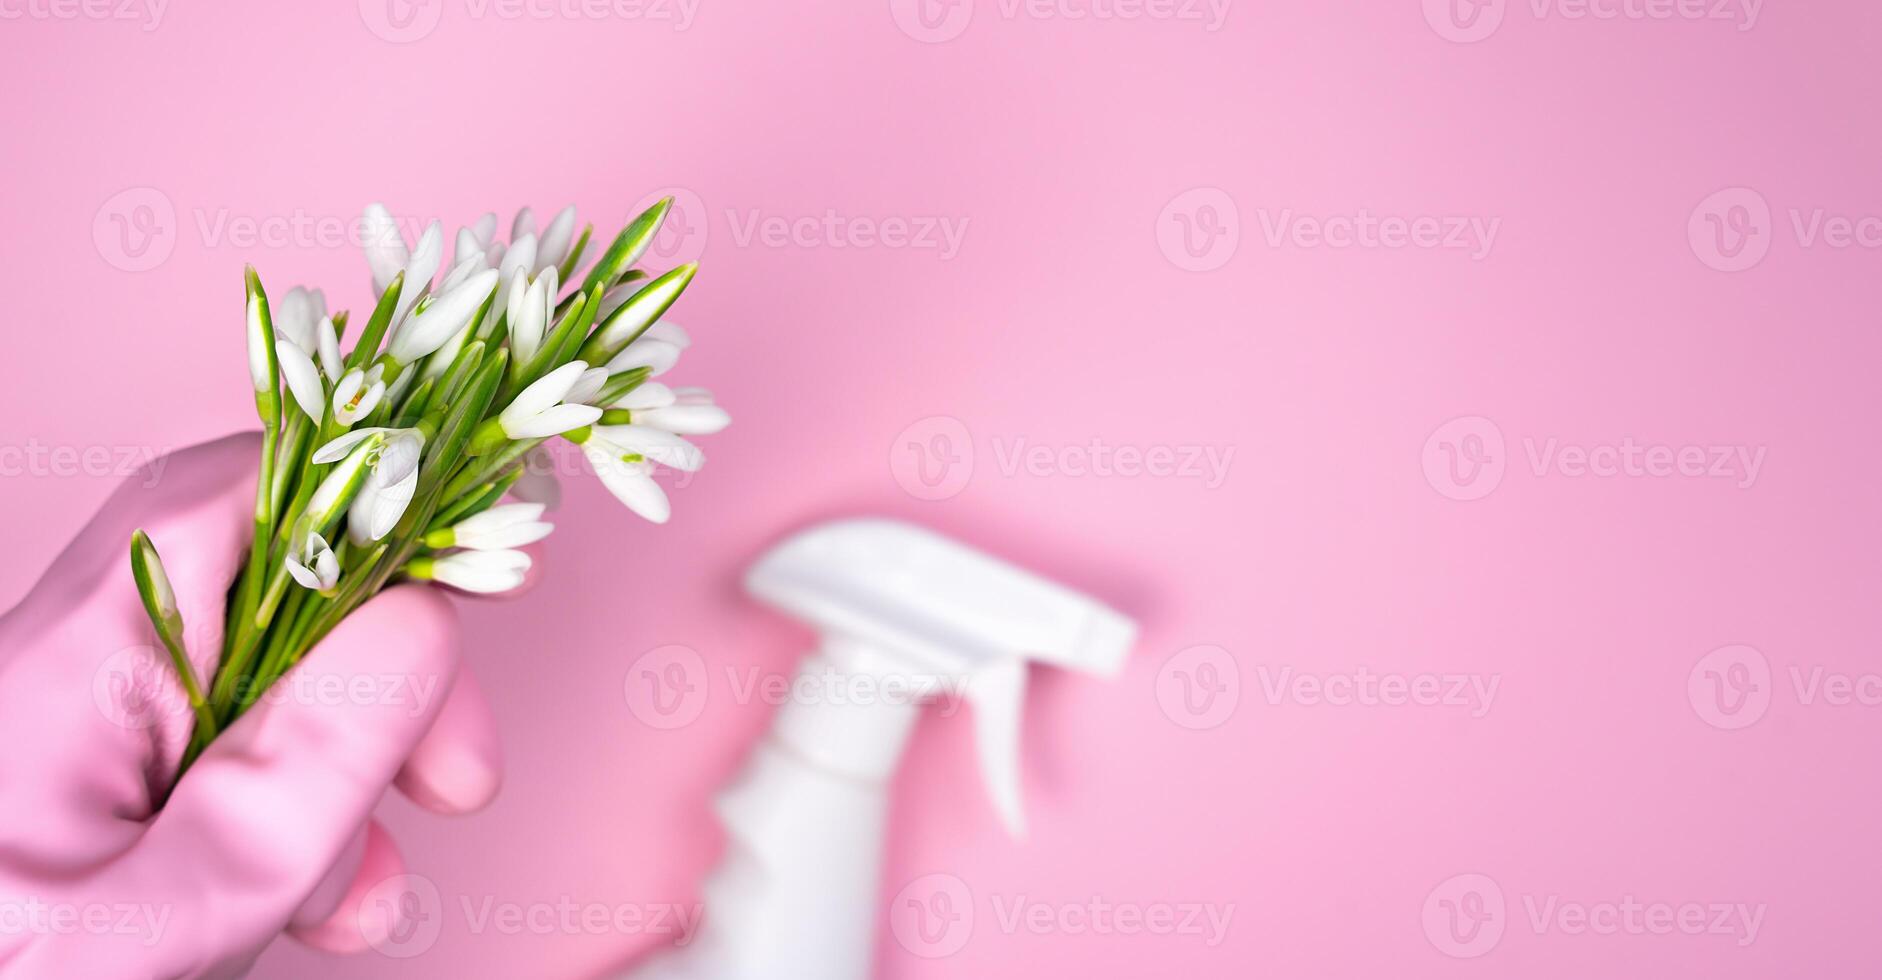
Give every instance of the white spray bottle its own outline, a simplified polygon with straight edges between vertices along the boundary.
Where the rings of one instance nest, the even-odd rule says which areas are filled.
[[[920,528],[890,520],[854,519],[820,525],[791,537],[760,560],[747,575],[747,589],[757,598],[816,627],[823,646],[800,666],[797,690],[843,695],[792,698],[781,707],[771,732],[716,803],[729,837],[727,854],[704,887],[706,910],[701,929],[689,945],[666,952],[626,976],[636,980],[863,980],[869,975],[880,908],[879,875],[888,804],[887,786],[923,702],[936,693],[962,695],[972,704],[982,774],[995,806],[1011,834],[1023,835],[1018,759],[1020,722],[1029,660],[1114,677],[1135,638],[1135,623],[1095,601]]]

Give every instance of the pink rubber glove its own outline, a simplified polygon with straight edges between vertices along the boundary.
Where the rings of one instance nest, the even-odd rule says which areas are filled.
[[[396,846],[368,815],[389,784],[438,813],[463,813],[487,804],[500,782],[500,761],[487,704],[457,657],[455,613],[442,594],[416,585],[389,589],[347,618],[262,700],[206,750],[159,813],[153,810],[183,751],[191,713],[139,601],[126,559],[130,532],[143,526],[160,551],[176,590],[198,676],[208,677],[220,645],[225,597],[250,537],[258,438],[247,434],[197,446],[160,459],[120,488],[17,608],[0,618],[0,977],[237,977],[282,930],[323,949],[353,951],[400,929],[398,903],[362,901],[374,884],[404,871]]]

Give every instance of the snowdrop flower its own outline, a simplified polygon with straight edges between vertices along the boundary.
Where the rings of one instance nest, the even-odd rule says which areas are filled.
[[[492,242],[498,219],[494,212],[487,212],[474,224],[460,229],[455,240],[453,262],[462,262],[473,254],[483,256],[486,265],[496,265],[501,255],[501,244]]]
[[[553,531],[553,525],[540,519],[545,509],[542,503],[514,503],[497,506],[468,518],[449,528],[432,532],[424,537],[424,545],[435,549],[458,547],[476,550],[494,550],[518,548],[541,540]]]
[[[645,382],[617,400],[609,407],[626,412],[626,421],[681,435],[708,435],[721,431],[730,424],[729,413],[712,402],[710,394],[702,389],[689,389],[686,400],[673,390],[657,382]]]
[[[405,268],[410,259],[409,250],[395,219],[381,203],[368,204],[362,216],[361,229],[364,249],[371,273],[375,294],[382,294],[395,276]]]
[[[572,392],[580,393],[578,386],[590,369],[585,362],[576,360],[557,368],[525,388],[499,415],[497,421],[504,435],[513,440],[549,437],[592,424],[602,413],[601,408],[580,404],[564,404],[564,398]]]
[[[352,499],[348,512],[348,536],[356,545],[383,539],[396,525],[405,512],[415,492],[425,436],[421,430],[370,427],[354,430],[322,446],[312,458],[315,463],[326,463],[350,454],[355,446],[370,438],[381,439],[383,446],[369,457],[370,471]]]
[[[292,329],[283,329],[285,321],[277,318],[276,358],[289,390],[298,405],[314,421],[320,421],[325,400],[325,389],[321,377],[323,373],[330,379],[338,376],[343,364],[338,348],[337,332],[329,316],[321,315],[315,325],[292,324]],[[296,318],[313,312],[304,299],[303,308],[295,312]]]
[[[424,441],[423,434],[415,430],[408,431],[389,441],[378,457],[371,471],[348,510],[348,535],[357,545],[383,539],[395,528],[414,496],[419,474],[418,465]]]
[[[425,380],[442,376],[455,360],[470,337],[472,325],[468,320],[463,327],[446,339],[444,343],[428,356],[422,375]],[[440,288],[440,293],[449,293],[486,268],[482,256],[473,255],[458,264],[446,278]]]
[[[480,254],[473,254],[454,264],[437,291],[441,294],[447,292],[466,281],[473,275],[489,267],[488,261]]]
[[[400,322],[430,289],[434,278],[442,265],[443,251],[442,226],[435,220],[424,230],[404,269],[405,274],[398,301],[394,311],[393,322]]]
[[[332,595],[340,574],[340,566],[329,544],[320,534],[311,532],[299,553],[288,555],[285,560],[287,570],[296,582],[305,588],[327,595]]]
[[[490,295],[498,280],[497,271],[487,269],[472,274],[448,291],[439,294],[400,323],[387,349],[387,355],[398,364],[409,364],[436,351],[467,325]],[[408,277],[407,289],[412,285]]]
[[[683,347],[651,336],[653,331],[650,327],[648,332],[625,347],[608,362],[607,367],[610,373],[618,373],[641,367],[647,368],[650,376],[659,376],[669,371],[678,363]]]
[[[666,494],[652,477],[656,464],[693,472],[703,465],[703,454],[692,444],[672,433],[643,424],[597,425],[572,439],[577,439],[586,458],[608,490],[632,511],[655,523],[663,523],[670,518],[671,508]]]
[[[698,270],[695,264],[687,264],[668,271],[643,285],[602,319],[583,347],[583,355],[598,361],[604,356],[611,358],[621,353],[634,341],[644,337],[684,291]],[[653,339],[671,342],[667,338],[655,335]],[[677,331],[679,337],[684,337],[684,331]]]
[[[630,510],[653,523],[663,524],[671,517],[671,506],[665,493],[652,476],[653,465],[646,462],[631,462],[591,437],[581,444],[583,454],[607,489]]]
[[[257,396],[258,407],[276,395],[277,371],[274,339],[271,334],[265,302],[261,295],[251,289],[246,308],[246,345],[252,383]],[[269,421],[265,408],[263,414],[264,421]]]
[[[375,364],[365,371],[355,368],[348,371],[336,383],[332,403],[335,421],[343,426],[350,426],[374,410],[387,392],[383,379],[383,365]]]
[[[563,400],[566,404],[577,405],[589,405],[605,386],[611,375],[605,368],[590,368],[581,373],[563,396]]]
[[[520,270],[527,276],[533,276],[536,268],[537,240],[533,233],[513,237],[505,252],[499,267],[504,282],[510,282],[516,272]]]
[[[383,205],[374,203],[367,206],[362,217],[362,235],[367,258],[372,274],[375,293],[382,294],[401,269],[406,274],[394,311],[393,322],[400,323],[429,289],[442,263],[443,251],[443,233],[441,224],[434,221],[421,233],[417,246],[409,251],[396,221]]]
[[[303,351],[313,354],[318,348],[317,324],[328,315],[323,291],[297,286],[290,289],[272,308],[273,325],[277,333],[287,338]]]
[[[539,237],[534,266],[534,271],[539,273],[558,266],[566,256],[573,239],[576,216],[574,205],[570,205],[557,213]]]
[[[698,471],[704,463],[703,453],[694,445],[675,433],[643,424],[628,424],[595,425],[590,439],[585,444],[597,442],[627,463],[650,462],[688,472]]]
[[[323,416],[326,400],[326,394],[319,372],[309,354],[283,336],[275,344],[276,357],[287,386],[294,400],[308,417],[318,423]]]
[[[488,551],[462,551],[438,557],[422,557],[411,560],[404,568],[405,573],[414,579],[435,581],[468,592],[489,594],[509,591],[523,584],[532,561],[527,553],[511,550],[492,550]]]
[[[556,270],[547,269],[533,281],[528,281],[523,270],[516,268],[506,288],[506,305],[511,345],[516,357],[511,367],[518,370],[537,355],[547,331],[558,289]]]
[[[309,529],[328,528],[339,516],[342,508],[356,498],[385,444],[385,433],[393,430],[371,429],[361,431],[356,439],[349,435],[322,448],[329,449],[343,441],[347,444],[338,451],[327,455],[325,462],[340,462],[322,480],[309,500],[304,516]]]

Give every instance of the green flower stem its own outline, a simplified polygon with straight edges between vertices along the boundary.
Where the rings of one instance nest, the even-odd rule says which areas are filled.
[[[507,468],[518,461],[532,448],[543,443],[545,439],[528,439],[510,442],[501,449],[486,456],[473,458],[446,484],[443,499],[455,502],[472,493],[479,487],[502,475]]]
[[[208,706],[195,670],[188,656],[183,636],[183,620],[176,603],[174,592],[157,551],[144,531],[139,529],[132,534],[131,557],[133,577],[145,609],[161,641],[169,653],[196,718],[196,724],[191,736],[191,744],[206,743],[218,732],[217,719]]]

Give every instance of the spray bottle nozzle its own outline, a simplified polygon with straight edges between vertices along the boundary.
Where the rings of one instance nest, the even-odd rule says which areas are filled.
[[[758,598],[812,624],[824,635],[827,647],[869,651],[874,671],[959,677],[974,712],[978,753],[987,789],[1007,829],[1017,837],[1024,832],[1018,753],[1028,660],[1109,677],[1116,674],[1136,636],[1135,623],[1094,600],[916,526],[883,519],[857,519],[823,524],[790,538],[759,561],[747,576],[747,588]]]

